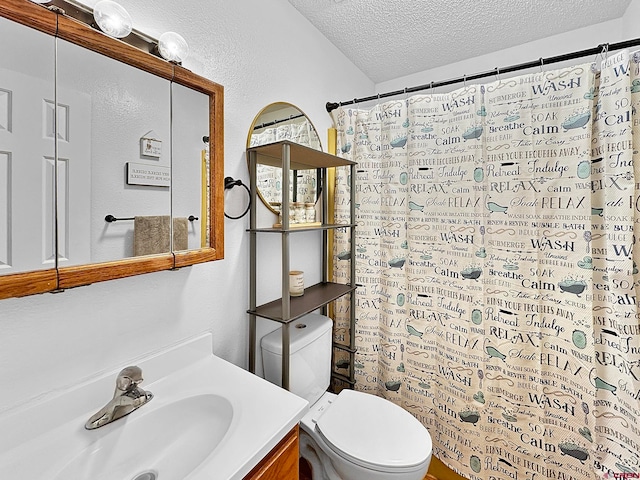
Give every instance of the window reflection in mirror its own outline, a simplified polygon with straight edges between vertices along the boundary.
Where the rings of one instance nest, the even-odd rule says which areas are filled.
[[[306,115],[297,106],[284,102],[278,102],[269,105],[260,111],[254,120],[249,132],[247,143],[247,147],[252,147],[287,140],[319,150],[323,150],[316,129]],[[282,196],[282,168],[257,164],[257,187],[258,193],[264,204],[276,214],[280,211]],[[290,199],[295,202],[315,203],[318,197],[317,184],[317,170],[299,170],[290,172]]]
[[[59,118],[64,127],[58,137],[58,199],[59,265],[64,266],[110,261],[136,256],[170,252],[171,230],[171,83],[167,80],[57,38],[57,69]],[[107,215],[129,220],[105,221]]]
[[[53,37],[0,17],[0,105],[0,275],[55,268],[55,220],[54,199],[55,159],[54,72],[55,45]]]

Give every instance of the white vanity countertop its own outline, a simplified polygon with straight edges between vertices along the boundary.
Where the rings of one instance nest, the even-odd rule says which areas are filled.
[[[299,421],[307,410],[307,401],[211,354],[211,336],[206,334],[160,353],[131,363],[141,367],[145,380],[140,387],[153,393],[154,397],[150,402],[127,416],[95,430],[88,431],[83,427],[86,420],[111,399],[118,369],[40,403],[34,403],[0,416],[0,479],[52,480],[83,451],[100,449],[107,435],[121,435],[128,422],[135,422],[136,417],[146,414],[174,402],[201,395],[215,395],[226,398],[233,407],[233,415],[229,428],[222,440],[206,459],[185,478],[167,480],[240,480],[258,464]],[[101,472],[99,479],[112,480],[108,472]],[[158,479],[166,480],[159,471]]]

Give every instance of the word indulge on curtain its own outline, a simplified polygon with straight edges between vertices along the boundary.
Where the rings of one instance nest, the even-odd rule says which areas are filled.
[[[470,479],[593,479],[640,473],[640,334],[637,299],[640,197],[636,183],[640,176],[638,168],[640,71],[637,56],[622,52],[605,61],[599,74],[590,64],[527,75],[443,94],[423,95],[379,105],[368,111],[342,108],[334,112],[341,154],[357,161],[357,242],[352,251],[345,237],[336,239],[336,277],[345,277],[346,259],[355,258],[357,275],[356,388],[385,396],[409,410],[429,428],[434,441],[434,454]],[[339,217],[348,209],[348,198],[339,173],[336,206]]]

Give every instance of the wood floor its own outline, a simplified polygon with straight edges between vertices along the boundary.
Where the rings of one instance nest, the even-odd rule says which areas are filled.
[[[312,480],[311,474],[311,470],[309,464],[304,459],[300,459],[299,476],[299,480]],[[423,480],[438,480],[438,478],[432,475],[427,474]]]

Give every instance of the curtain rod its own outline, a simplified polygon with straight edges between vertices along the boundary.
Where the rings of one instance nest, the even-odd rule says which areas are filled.
[[[278,124],[284,122],[303,117],[306,115],[302,114],[299,114],[295,115],[291,114],[288,118],[275,120],[273,121],[263,123],[254,127],[254,131],[255,130]]]
[[[634,39],[611,44],[601,44],[596,47],[545,58],[541,57],[537,60],[495,69],[488,71],[441,81],[384,93],[337,103],[327,102],[326,109],[329,113],[340,106],[353,104],[424,90],[487,77],[522,70],[539,66],[543,66],[592,55],[605,54],[610,51],[633,47],[640,45],[640,38]]]

